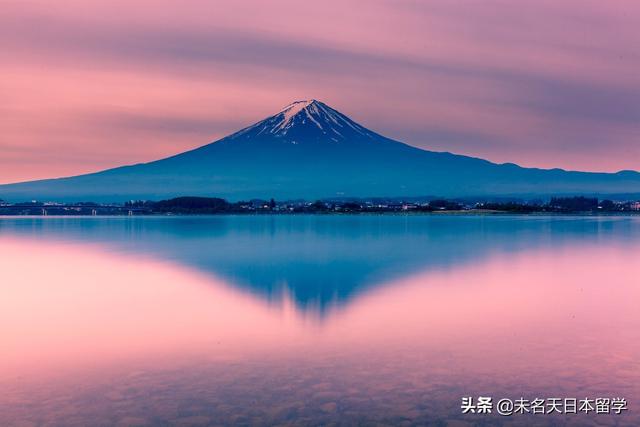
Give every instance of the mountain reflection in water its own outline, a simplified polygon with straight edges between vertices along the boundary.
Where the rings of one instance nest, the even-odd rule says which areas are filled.
[[[234,216],[111,218],[31,218],[3,219],[0,223],[0,233],[39,236],[61,240],[98,243],[112,250],[134,254],[144,254],[171,261],[223,278],[232,286],[247,290],[269,301],[280,302],[287,295],[298,308],[325,314],[330,307],[344,305],[360,294],[380,284],[419,272],[454,268],[502,253],[510,253],[544,247],[560,248],[565,245],[595,243],[608,238],[632,242],[640,236],[640,231],[632,218],[617,218],[532,217],[525,220],[517,217],[445,216],[301,216]]]
[[[564,426],[640,426],[635,407],[640,398],[640,281],[640,221],[627,217],[573,217],[433,216],[277,216],[110,218],[0,218],[0,426],[62,426],[365,425],[468,426],[477,425]],[[630,409],[624,415],[526,416],[470,415],[459,412],[462,396],[492,396],[496,398],[625,397]]]

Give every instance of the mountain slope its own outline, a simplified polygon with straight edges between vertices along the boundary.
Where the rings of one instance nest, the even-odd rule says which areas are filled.
[[[184,195],[218,196],[234,200],[252,198],[311,199],[341,196],[368,197],[422,196],[431,195],[446,197],[519,195],[640,193],[640,174],[630,171],[613,174],[577,172],[523,168],[513,164],[495,164],[484,160],[458,155],[422,150],[384,137],[361,126],[339,112],[318,101],[296,101],[273,116],[208,145],[158,161],[112,169],[88,175],[0,186],[0,197],[9,200],[41,199],[66,201],[73,200],[118,201],[133,199],[158,199]]]

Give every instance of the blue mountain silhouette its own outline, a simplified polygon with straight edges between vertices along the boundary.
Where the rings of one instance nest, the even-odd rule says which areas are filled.
[[[385,137],[365,128],[322,102],[307,100],[292,103],[276,114],[224,138],[196,149],[156,161],[111,169],[95,173],[71,177],[27,182],[0,186],[0,198],[11,200],[29,199],[71,201],[85,200],[100,201],[120,201],[132,199],[161,199],[184,195],[221,197],[233,200],[256,198],[309,199],[340,197],[394,197],[429,196],[450,197],[525,196],[640,193],[640,173],[631,171],[612,173],[596,173],[527,168],[512,164],[497,164],[481,159],[448,153],[423,150]]]

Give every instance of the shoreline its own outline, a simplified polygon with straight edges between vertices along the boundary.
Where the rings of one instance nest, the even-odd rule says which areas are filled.
[[[125,213],[99,214],[94,215],[88,214],[22,214],[0,213],[0,218],[115,218],[134,217],[138,218],[181,217],[207,217],[230,216],[507,216],[530,217],[640,217],[640,212],[519,212],[496,211],[482,210],[461,210],[459,211],[424,211],[414,212],[410,211],[400,212],[391,211],[387,212],[230,212],[186,213],[139,213],[129,214]]]

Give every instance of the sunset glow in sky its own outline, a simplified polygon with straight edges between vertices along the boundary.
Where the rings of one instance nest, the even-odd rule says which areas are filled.
[[[115,166],[153,160],[203,145],[271,115],[295,99],[319,99],[365,126],[384,135],[426,149],[458,153],[529,166],[605,171],[640,168],[640,3],[632,0],[439,0],[303,1],[295,0],[135,0],[2,0],[0,8],[0,183],[79,174]]]

